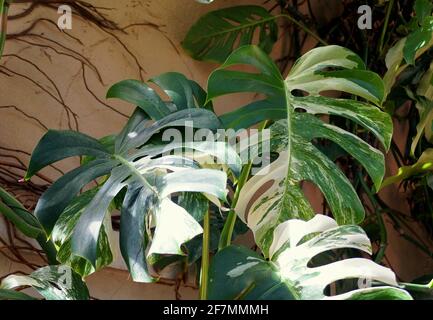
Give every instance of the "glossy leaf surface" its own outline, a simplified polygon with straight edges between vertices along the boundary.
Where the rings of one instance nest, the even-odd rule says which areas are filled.
[[[384,88],[381,79],[375,74],[366,70],[362,60],[351,51],[337,46],[330,46],[313,49],[298,60],[285,80],[274,63],[256,46],[246,46],[235,51],[219,69],[212,74],[209,80],[208,98],[213,99],[223,95],[244,92],[255,92],[265,97],[222,116],[221,120],[226,128],[247,128],[267,119],[276,121],[270,128],[270,151],[280,154],[277,160],[266,166],[248,181],[242,191],[235,209],[240,218],[253,230],[257,243],[267,255],[272,238],[274,228],[282,222],[292,218],[311,219],[314,214],[300,187],[301,181],[308,180],[317,185],[325,196],[334,216],[339,224],[350,224],[362,222],[364,215],[364,209],[354,189],[338,167],[311,143],[316,139],[325,139],[330,140],[338,145],[362,164],[378,189],[385,172],[384,157],[381,151],[375,149],[358,137],[336,126],[323,121],[320,116],[327,115],[341,116],[354,122],[368,130],[380,140],[385,148],[389,148],[392,131],[392,119],[373,104],[380,105],[383,98]],[[364,98],[368,102],[363,102],[350,99],[332,98],[321,95],[323,91],[335,90]],[[258,70],[254,73],[230,70],[235,65],[249,65]],[[303,96],[295,95],[294,90],[300,90],[305,93]]]
[[[215,256],[211,266],[209,294],[210,299],[283,300],[291,299],[306,300],[333,299],[354,299],[358,300],[369,299],[412,299],[409,294],[398,287],[394,273],[390,270],[367,259],[359,258],[353,258],[342,260],[319,266],[310,266],[309,262],[319,254],[332,250],[347,248],[356,249],[371,254],[370,241],[360,227],[352,225],[340,226],[331,218],[321,215],[317,215],[308,222],[292,219],[281,224],[275,229],[270,251],[270,261],[266,260],[256,253],[248,249],[235,246],[231,246],[224,249]],[[378,287],[356,288],[348,292],[331,296],[325,293],[327,286],[339,280],[348,279],[366,279],[384,284]]]

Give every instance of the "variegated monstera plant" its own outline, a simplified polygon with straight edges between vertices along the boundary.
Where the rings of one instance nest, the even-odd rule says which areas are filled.
[[[249,226],[263,255],[239,247],[230,246],[220,251],[214,258],[210,278],[210,298],[224,299],[243,298],[252,299],[319,299],[342,298],[361,299],[384,298],[410,298],[408,293],[398,288],[394,275],[391,271],[363,258],[353,258],[341,261],[330,261],[325,265],[314,267],[314,258],[320,258],[320,254],[344,248],[358,250],[371,253],[370,243],[362,229],[356,226],[364,217],[364,210],[354,188],[338,167],[316,147],[317,139],[327,139],[337,144],[355,158],[367,171],[376,187],[380,186],[385,170],[383,153],[358,137],[338,127],[326,122],[326,115],[337,115],[354,122],[374,134],[387,150],[392,136],[392,123],[389,116],[379,109],[384,96],[384,87],[381,79],[375,74],[366,70],[362,60],[350,51],[338,46],[327,46],[311,50],[296,62],[286,79],[282,77],[275,64],[257,47],[247,46],[236,50],[209,79],[208,97],[212,99],[222,95],[240,92],[254,92],[260,94],[261,99],[222,116],[221,120],[226,128],[245,128],[261,122],[271,122],[269,135],[271,150],[277,158],[247,181],[232,205],[236,214]],[[302,190],[302,181],[312,182],[319,187],[330,207],[336,221],[322,215],[315,215]],[[369,279],[382,285],[376,287],[360,288],[330,297],[330,285],[342,279]],[[326,91],[337,91],[348,94],[349,98],[342,99],[321,95]],[[253,72],[234,71],[232,67],[237,65],[249,65],[257,70]],[[253,148],[251,154],[257,153],[257,148]]]
[[[52,163],[73,156],[82,156],[81,165],[56,181],[41,198],[36,208],[41,232],[54,243],[60,265],[48,267],[25,278],[12,276],[3,281],[1,294],[5,297],[14,297],[11,289],[22,284],[34,286],[48,299],[81,299],[89,296],[80,279],[111,263],[115,254],[111,240],[114,235],[110,215],[120,209],[120,245],[121,253],[134,281],[149,282],[158,280],[157,269],[179,260],[189,265],[201,257],[200,297],[204,299],[410,299],[410,295],[399,286],[392,271],[360,256],[371,251],[370,241],[358,225],[364,219],[364,210],[354,188],[336,164],[318,149],[317,141],[321,139],[331,140],[352,155],[368,172],[375,186],[380,186],[385,170],[383,153],[358,137],[325,121],[328,115],[340,116],[368,130],[382,142],[385,151],[389,147],[392,131],[391,118],[379,108],[384,96],[384,85],[379,76],[366,70],[364,63],[357,55],[339,46],[320,47],[309,52],[299,59],[285,80],[277,67],[258,46],[244,46],[232,53],[223,65],[209,77],[208,94],[196,83],[177,73],[168,73],[150,80],[170,97],[166,102],[147,84],[132,80],[122,81],[109,90],[108,97],[123,99],[138,106],[121,133],[98,140],[81,133],[66,131],[50,131],[41,140],[33,153],[26,179]],[[238,154],[226,141],[167,143],[161,138],[167,129],[179,128],[188,130],[247,129],[258,124],[262,131],[269,128],[271,162],[255,174],[251,174],[255,157],[263,156],[263,148],[251,146],[249,162],[242,164]],[[243,92],[258,93],[259,99],[230,113],[216,117],[211,102],[219,96]],[[325,196],[335,219],[315,214],[302,189],[303,180],[317,185]],[[231,244],[238,223],[237,216],[251,229],[261,253]],[[74,289],[51,285],[61,278],[60,267],[74,275],[70,284]],[[335,283],[344,280],[368,279],[371,286],[360,286],[356,280],[343,292],[335,289]],[[237,65],[247,65],[256,71],[238,71]],[[355,250],[358,256],[339,261],[331,258],[353,255]]]

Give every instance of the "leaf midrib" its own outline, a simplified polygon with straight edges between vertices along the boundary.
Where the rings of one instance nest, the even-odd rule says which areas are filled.
[[[204,39],[216,37],[231,33],[244,29],[248,29],[265,23],[274,20],[278,18],[280,16],[271,16],[271,17],[251,23],[246,24],[238,26],[234,26],[233,28],[227,29],[221,32],[215,32],[207,34],[204,36],[199,36],[195,39],[197,40],[202,40]]]
[[[114,155],[113,157],[117,160],[123,165],[127,167],[139,180],[157,196],[159,197],[159,193],[155,188],[155,187],[150,184],[144,176],[140,173],[135,166],[131,165],[131,163],[126,159],[119,155]]]

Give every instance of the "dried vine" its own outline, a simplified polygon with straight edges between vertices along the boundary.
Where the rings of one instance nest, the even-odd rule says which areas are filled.
[[[57,11],[59,5],[68,4],[72,9],[72,13],[74,17],[89,24],[94,28],[116,42],[133,63],[140,79],[144,80],[147,73],[136,54],[122,41],[122,36],[127,35],[129,29],[139,27],[149,27],[159,31],[179,54],[175,45],[157,25],[149,22],[136,23],[121,27],[106,15],[113,8],[98,7],[86,1],[76,0],[16,0],[13,4],[18,4],[23,11],[7,17],[9,21],[18,25],[31,21],[29,25],[17,32],[7,34],[7,42],[9,47],[15,43],[23,47],[18,53],[7,53],[3,55],[0,67],[0,77],[13,78],[19,78],[22,83],[34,86],[55,103],[65,115],[68,129],[79,131],[80,127],[79,115],[74,111],[74,107],[67,102],[64,93],[59,86],[59,80],[49,74],[45,67],[35,59],[23,56],[23,52],[32,48],[38,48],[49,57],[53,55],[61,57],[72,63],[79,63],[80,69],[76,76],[83,85],[86,92],[94,99],[95,103],[115,114],[126,119],[128,115],[118,110],[107,103],[91,88],[89,76],[94,77],[101,86],[106,86],[103,77],[95,64],[90,59],[79,51],[86,47],[80,39],[69,32],[59,30],[56,22],[46,17],[34,17],[39,10]],[[28,210],[32,211],[41,194],[52,184],[53,180],[42,174],[37,174],[38,182],[28,182],[24,183],[21,179],[27,169],[26,164],[31,154],[24,150],[10,148],[0,145],[0,185],[17,198]],[[6,228],[7,238],[0,237],[0,254],[4,256],[11,261],[24,266],[32,270],[48,263],[42,251],[18,234],[12,225],[4,219],[4,224]],[[45,132],[52,126],[28,112],[21,105],[0,103],[0,110],[11,110],[38,127]],[[179,289],[181,284],[186,287],[196,287],[187,284],[186,274],[182,274],[177,280],[162,279],[159,284],[173,286],[176,298],[180,298]],[[48,36],[60,32],[68,40],[68,44],[64,44]],[[20,66],[28,67],[36,76],[17,70],[13,66],[13,62],[19,62]],[[36,258],[37,263],[28,259],[28,253],[32,253]],[[56,166],[51,166],[54,171],[60,174],[65,173]],[[116,227],[118,222],[114,216],[112,224]],[[14,271],[14,274],[25,273],[22,271]],[[45,33],[37,30],[42,27]],[[37,79],[43,79],[44,83]]]

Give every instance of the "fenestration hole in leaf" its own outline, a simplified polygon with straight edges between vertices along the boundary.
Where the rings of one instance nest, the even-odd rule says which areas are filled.
[[[321,68],[322,69],[316,71],[315,74],[320,74],[324,72],[332,72],[337,71],[348,70],[347,68],[336,66],[328,66]]]
[[[325,91],[320,91],[319,94],[321,96],[332,98],[343,98],[342,96],[342,92],[335,90],[323,90]]]
[[[357,249],[344,248],[338,249],[328,250],[318,254],[311,259],[310,260],[307,265],[308,268],[312,268],[324,266],[334,262],[352,258],[358,258],[363,257],[363,252]],[[308,235],[302,239],[300,243],[309,239],[312,235]]]
[[[54,287],[56,289],[60,291],[63,291],[61,287],[55,282],[53,281],[49,281],[50,285]]]
[[[306,97],[310,95],[307,91],[296,89],[295,89],[291,91],[291,95],[297,97]]]
[[[365,287],[371,286],[369,279],[351,278],[347,278],[345,279],[341,279],[331,283],[332,284],[328,284],[324,290],[324,294],[327,296],[333,296],[342,294],[346,293]]]

